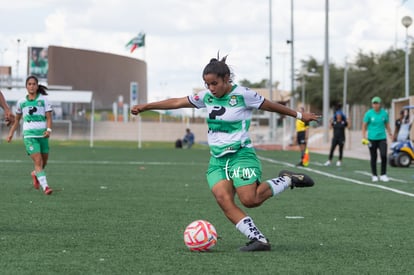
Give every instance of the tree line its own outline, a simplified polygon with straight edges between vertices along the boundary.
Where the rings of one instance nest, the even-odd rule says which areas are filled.
[[[347,99],[347,104],[351,106],[355,104],[362,105],[370,105],[370,100],[375,96],[381,97],[383,101],[383,105],[388,109],[391,105],[392,99],[405,97],[405,51],[400,49],[390,49],[383,53],[364,53],[360,50],[353,61],[349,62],[345,65],[341,66],[331,63],[329,65],[329,76],[330,80],[329,89],[330,106],[333,107],[343,102],[344,88],[345,70],[347,70],[347,91],[346,95]],[[318,111],[322,110],[323,100],[323,84],[324,66],[323,62],[319,62],[312,56],[307,59],[301,60],[301,67],[300,71],[306,73],[299,73],[295,75],[296,81],[294,95],[300,102],[303,84],[305,89],[305,100],[306,104],[310,104],[312,111]],[[267,78],[257,83],[252,83],[245,79],[239,82],[241,85],[253,88],[263,88],[270,87]],[[409,86],[410,95],[414,93],[414,87],[412,79]],[[410,68],[414,71],[413,62],[409,57]],[[306,76],[308,72],[312,72],[311,76]],[[410,78],[414,75],[410,73]]]

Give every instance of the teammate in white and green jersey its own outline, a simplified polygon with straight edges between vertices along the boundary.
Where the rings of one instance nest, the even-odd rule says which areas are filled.
[[[307,122],[319,119],[315,114],[297,112],[280,104],[267,100],[254,91],[247,88],[232,84],[231,73],[225,57],[219,60],[213,57],[204,69],[202,76],[207,89],[187,97],[169,99],[161,101],[136,105],[131,108],[131,113],[136,115],[144,111],[156,109],[201,108],[207,108],[208,142],[210,148],[211,156],[207,173],[207,181],[216,200],[226,216],[250,241],[239,250],[243,251],[269,251],[271,247],[267,239],[256,226],[253,221],[235,202],[235,193],[239,198],[240,202],[247,208],[260,206],[265,200],[280,193],[287,188],[314,186],[313,180],[305,174],[286,171],[281,171],[278,177],[264,181],[261,180],[262,173],[261,164],[257,157],[249,135],[249,130],[253,110],[258,109],[288,115]]]
[[[49,154],[49,138],[52,131],[52,108],[45,96],[47,94],[46,87],[38,84],[38,79],[34,76],[29,76],[26,80],[26,87],[28,94],[17,102],[17,106],[15,120],[9,132],[7,140],[9,142],[12,140],[14,133],[18,127],[20,119],[23,118],[23,138],[27,153],[32,159],[34,163],[34,170],[31,174],[33,181],[33,185],[37,190],[41,186],[45,194],[48,195],[52,194],[52,190],[48,185],[46,175],[44,169],[47,163]]]

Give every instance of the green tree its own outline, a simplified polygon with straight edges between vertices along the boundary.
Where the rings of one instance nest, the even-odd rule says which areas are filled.
[[[400,49],[390,49],[384,52],[376,54],[372,52],[365,53],[360,50],[352,62],[347,65],[347,101],[349,105],[358,104],[363,104],[370,105],[371,98],[375,96],[379,96],[383,99],[384,107],[390,107],[393,99],[400,98],[405,96],[405,52]],[[312,77],[305,77],[305,99],[306,103],[311,105],[312,111],[321,112],[323,103],[323,62],[318,62],[313,56],[301,61],[302,71],[314,73]],[[330,101],[329,103],[331,107],[343,102],[345,63],[341,66],[334,64],[329,64],[330,87],[329,88]],[[253,83],[246,79],[240,80],[240,85],[252,88],[264,88],[268,87],[268,80],[264,79],[257,83]],[[301,75],[297,75],[297,84],[294,93],[294,97],[301,98],[303,80]],[[414,79],[410,79],[410,94],[414,95]],[[410,58],[410,68],[414,68],[412,58]],[[274,87],[277,87],[277,81]]]
[[[386,107],[390,107],[393,98],[397,98],[404,97],[404,79],[405,73],[404,57],[405,53],[401,50],[393,50],[391,49],[383,53],[379,54],[370,53],[366,54],[361,51],[357,54],[354,62],[348,66],[347,76],[347,100],[348,104],[365,104],[369,105],[370,99],[375,96],[381,96]],[[319,75],[319,77],[306,78],[306,100],[316,110],[321,110],[323,102],[323,64],[317,62],[314,58],[310,57],[309,59],[301,61],[304,69],[314,68]],[[344,73],[345,67],[339,67],[334,64],[329,64],[330,82],[330,105],[331,107],[343,101],[344,77]],[[298,82],[299,84],[295,91],[296,95],[302,92],[302,83]],[[410,85],[410,91],[412,91],[414,85]]]
[[[263,79],[259,82],[253,83],[246,79],[244,79],[238,82],[242,86],[252,88],[264,88],[268,87],[268,84],[269,80],[267,79]]]

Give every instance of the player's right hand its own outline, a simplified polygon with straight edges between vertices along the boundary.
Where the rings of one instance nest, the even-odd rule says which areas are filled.
[[[138,115],[141,111],[141,109],[139,105],[134,105],[131,109],[131,114],[134,115]]]

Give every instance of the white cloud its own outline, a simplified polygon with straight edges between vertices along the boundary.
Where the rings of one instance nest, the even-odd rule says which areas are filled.
[[[176,0],[87,0],[80,2],[68,0],[24,0],[14,1],[0,0],[4,11],[0,20],[0,24],[7,27],[0,30],[0,50],[7,48],[6,52],[1,51],[4,63],[15,67],[18,51],[20,56],[21,64],[20,72],[25,71],[26,51],[27,46],[41,46],[54,45],[100,51],[146,59],[148,66],[148,85],[150,98],[161,98],[169,96],[183,96],[191,92],[193,88],[203,85],[201,74],[204,65],[220,50],[221,54],[229,54],[228,63],[234,70],[236,81],[246,78],[252,81],[259,81],[264,78],[268,78],[269,68],[266,58],[269,54],[269,13],[267,0],[214,0],[198,1]],[[401,24],[401,17],[407,14],[413,16],[414,0],[408,0],[402,7],[399,0],[362,0],[360,1],[330,1],[330,54],[332,62],[343,63],[345,56],[353,57],[359,50],[377,52],[384,51],[394,46],[403,47],[405,30]],[[300,60],[312,56],[322,62],[324,54],[324,44],[325,0],[294,0],[295,33],[295,62],[297,67]],[[290,37],[290,0],[273,0],[272,34],[273,54],[273,81],[280,81],[282,88],[290,89],[290,46],[285,43]],[[146,32],[146,47],[131,54],[125,49],[126,42],[140,31]],[[414,25],[409,31],[414,34]],[[21,40],[18,48],[17,38]]]

